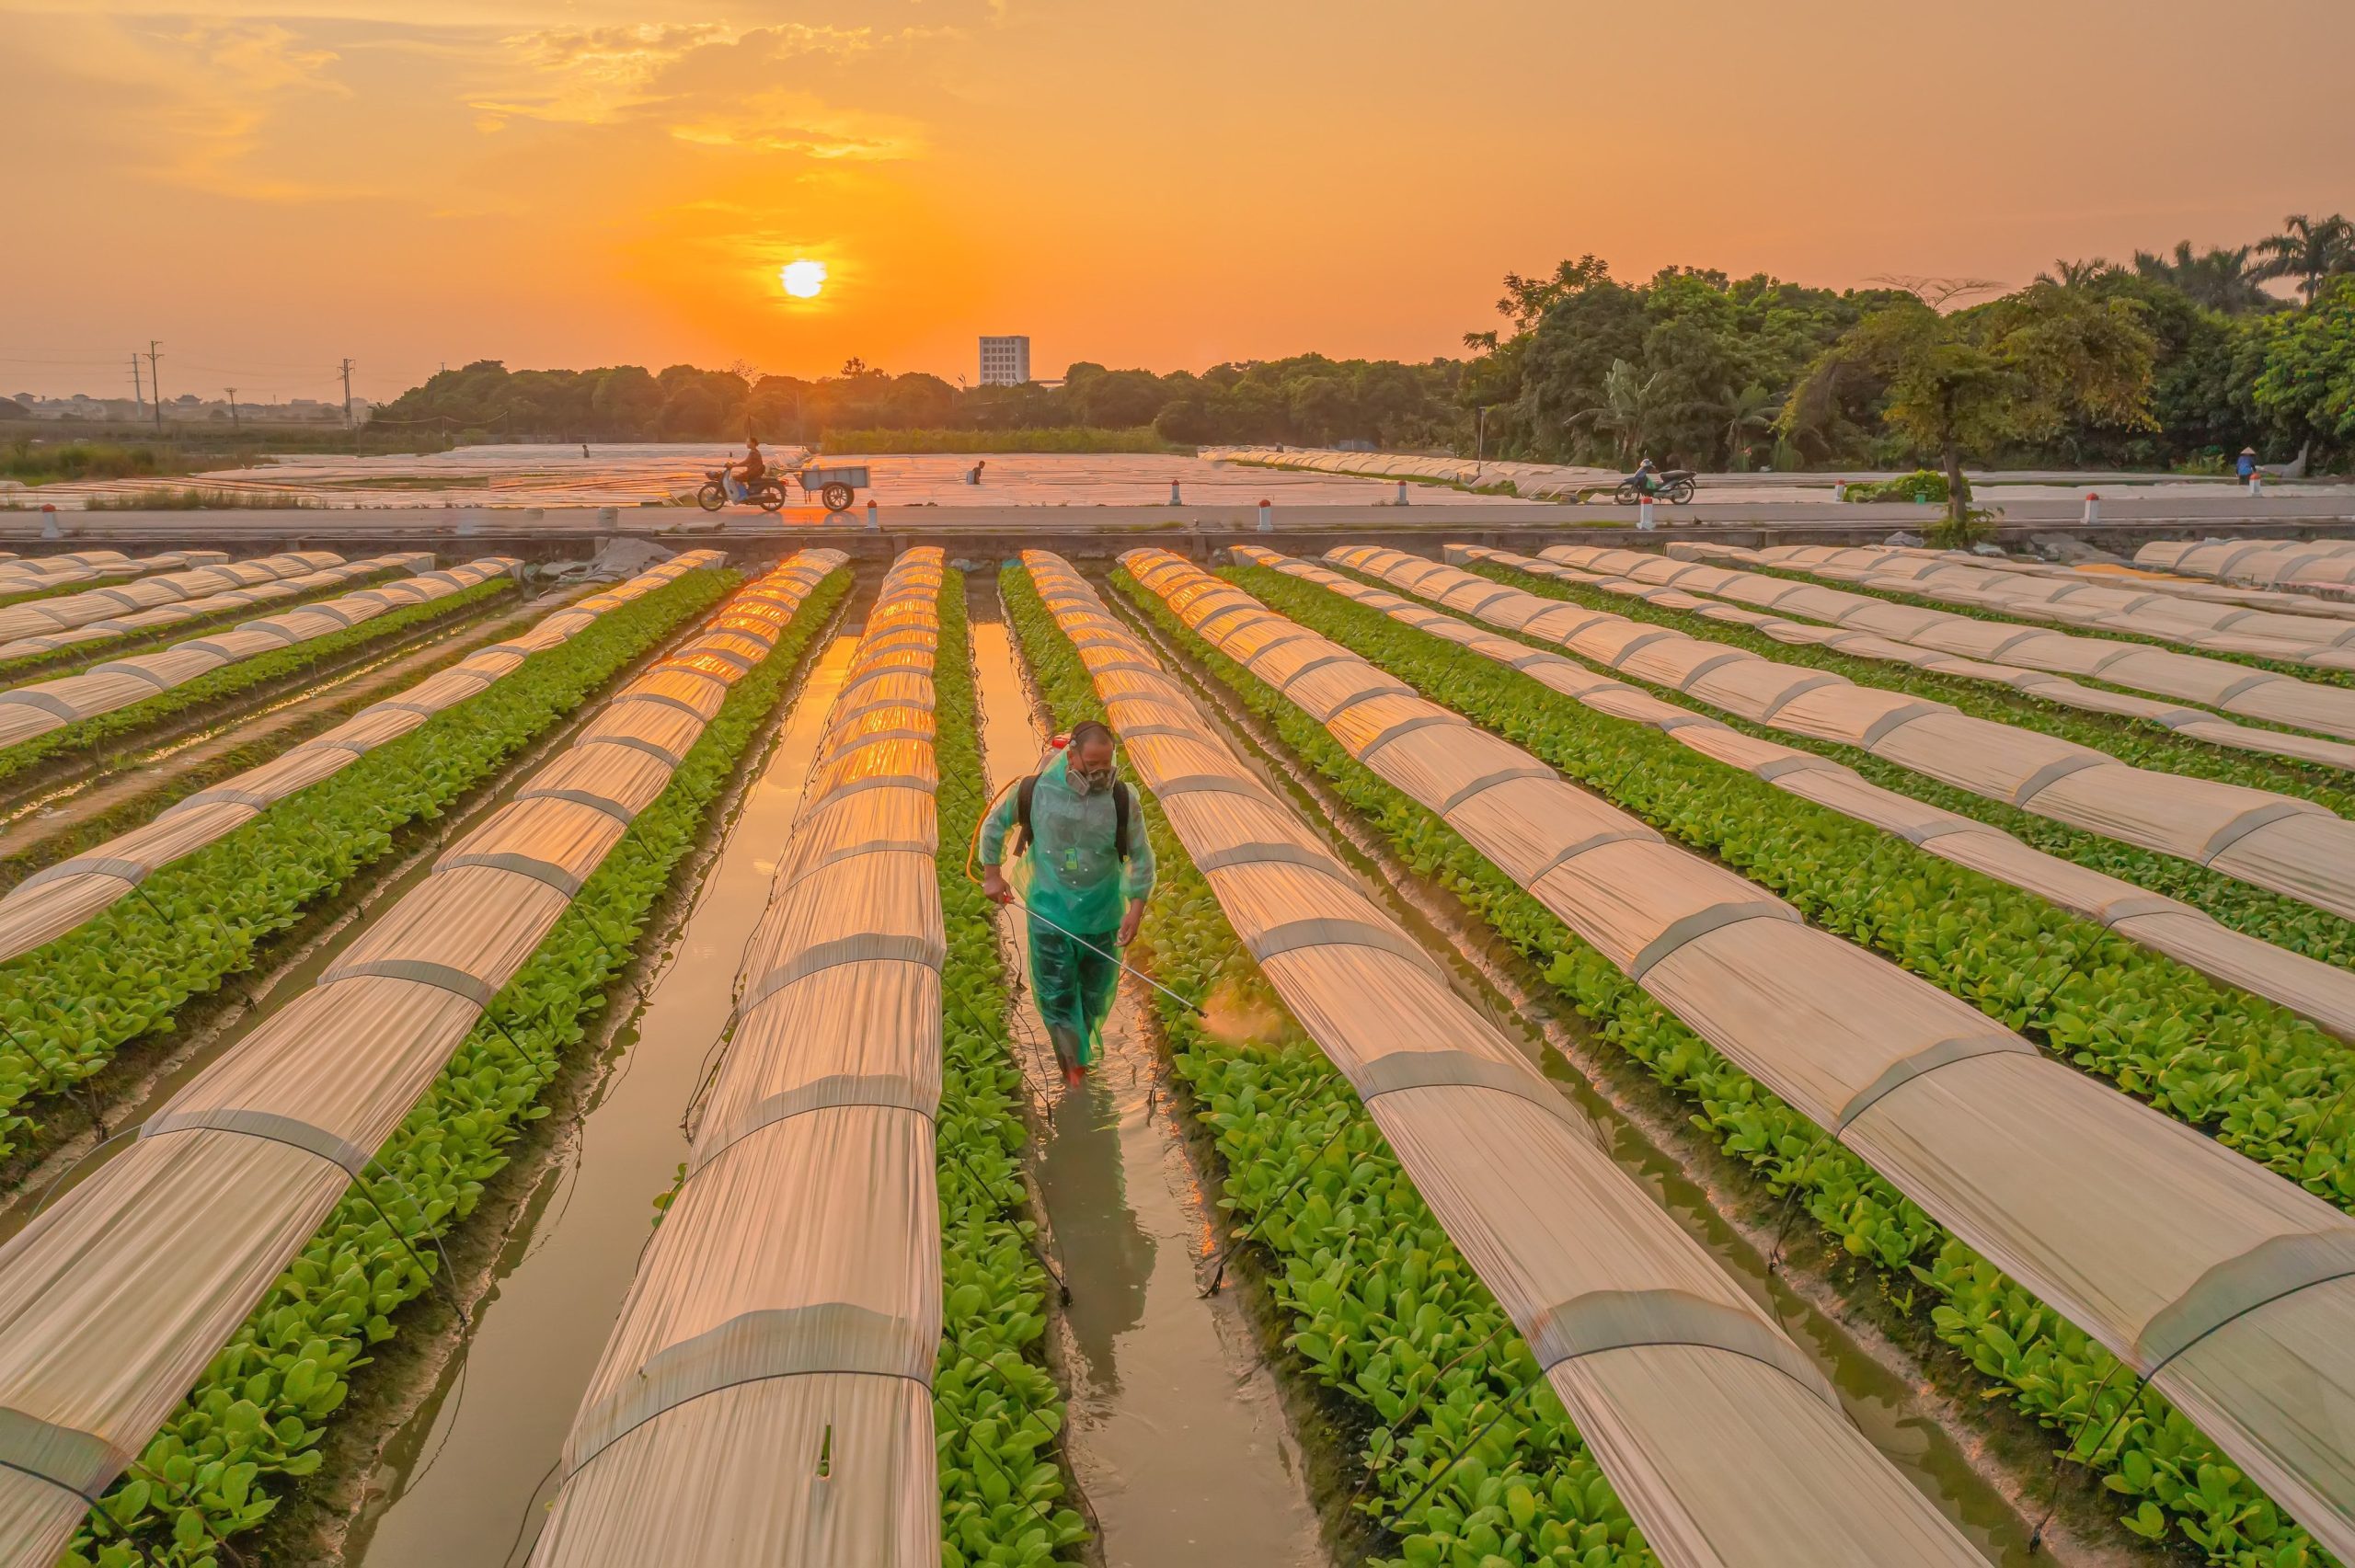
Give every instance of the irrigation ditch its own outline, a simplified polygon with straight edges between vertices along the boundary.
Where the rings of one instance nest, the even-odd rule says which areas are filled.
[[[660,795],[584,886],[580,895],[377,1161],[387,1195],[358,1200],[387,1203],[442,1162],[438,1143],[412,1136],[460,1114],[491,1122],[492,1142],[470,1155],[476,1190],[453,1207],[444,1199],[404,1220],[436,1264],[347,1366],[345,1398],[297,1463],[278,1467],[277,1505],[236,1547],[251,1561],[313,1562],[341,1559],[347,1532],[373,1497],[379,1453],[432,1395],[511,1251],[519,1217],[544,1213],[581,1115],[636,1039],[633,1024],[760,773],[822,633],[850,597],[849,573],[837,573],[815,589],[769,659],[739,681]],[[212,1031],[203,1047],[153,1073],[139,1104],[155,1104],[301,990],[359,935],[363,915],[397,898],[429,874],[442,842],[477,824],[524,785],[534,769],[593,715],[602,696],[692,635],[706,618],[700,606],[572,708],[563,723],[501,770],[496,784],[445,818],[418,852],[372,886],[364,907],[346,908],[272,974],[257,1007]],[[529,1090],[487,1104],[473,1095],[485,1047],[514,1057]],[[642,1242],[655,1185],[615,1218]],[[254,1314],[258,1322],[285,1294],[284,1284]],[[555,1396],[558,1423],[570,1417],[571,1401]]]
[[[682,1117],[729,1023],[741,954],[767,905],[771,882],[831,706],[846,670],[874,584],[863,581],[844,599],[833,625],[814,635],[805,670],[746,757],[726,801],[713,812],[694,869],[681,872],[670,899],[671,921],[644,939],[638,968],[622,982],[636,1004],[615,1009],[579,1065],[551,1093],[552,1114],[536,1127],[471,1223],[465,1257],[454,1253],[472,1324],[449,1320],[415,1346],[413,1366],[385,1383],[374,1418],[353,1424],[348,1472],[332,1499],[323,1498],[316,1540],[357,1568],[497,1568],[526,1549],[538,1511],[554,1494],[553,1468],[651,1227],[653,1197],[668,1189],[688,1146]]]

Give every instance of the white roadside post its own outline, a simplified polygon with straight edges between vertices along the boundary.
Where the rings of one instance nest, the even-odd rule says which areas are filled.
[[[1270,533],[1274,532],[1271,503],[1263,498],[1258,504],[1258,531],[1264,533]]]
[[[1639,531],[1653,531],[1656,527],[1653,502],[1649,496],[1639,498],[1638,505],[1639,512],[1637,525]]]
[[[1173,478],[1170,483],[1169,504],[1174,507],[1181,505],[1180,482],[1177,479]]]
[[[2252,470],[2248,483],[2248,494],[2253,498],[2260,498],[2263,493],[2263,482],[2261,474]]]
[[[2083,521],[2085,525],[2091,526],[2097,525],[2100,521],[2099,503],[2100,498],[2097,492],[2089,491],[2085,494]]]
[[[867,501],[865,509],[866,516],[865,527],[868,530],[879,530],[877,502],[870,497]]]
[[[1395,504],[1401,507],[1408,505],[1408,494],[1407,482],[1402,478],[1397,483],[1396,496]]]

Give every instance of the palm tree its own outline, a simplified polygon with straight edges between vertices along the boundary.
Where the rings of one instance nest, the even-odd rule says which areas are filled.
[[[1663,394],[1668,378],[1664,370],[1643,377],[1629,361],[1614,360],[1602,384],[1603,403],[1573,415],[1566,423],[1574,426],[1583,424],[1612,432],[1614,449],[1623,467],[1629,466],[1663,413]]]
[[[2090,259],[2073,261],[2056,258],[2053,270],[2038,274],[2035,282],[2074,289],[2085,287],[2106,277],[2122,270],[2105,258],[2097,257]]]
[[[1774,424],[1778,400],[1763,386],[1752,383],[1721,400],[1717,411],[1726,420],[1723,430],[1730,466],[1739,471],[1746,471],[1749,452],[1756,439]]]
[[[2335,215],[2316,223],[2304,214],[2292,214],[2284,219],[2284,233],[2257,241],[2254,251],[2262,258],[2251,275],[2261,280],[2297,279],[2299,292],[2310,305],[2326,277],[2355,270],[2355,225],[2342,215]]]
[[[2135,271],[2143,279],[2171,286],[2199,304],[2231,315],[2264,310],[2280,303],[2263,290],[2250,264],[2251,246],[2234,248],[2213,247],[2196,256],[2188,240],[2177,243],[2170,258],[2139,250],[2134,257]]]

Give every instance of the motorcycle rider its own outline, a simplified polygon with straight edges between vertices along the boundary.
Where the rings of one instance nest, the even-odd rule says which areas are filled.
[[[765,463],[755,438],[748,434],[746,456],[741,464],[729,465],[727,484],[730,498],[739,503],[748,500],[752,489],[765,474]]]
[[[1652,460],[1647,454],[1641,460],[1633,480],[1639,493],[1647,495],[1658,494],[1661,486],[1658,472]]]

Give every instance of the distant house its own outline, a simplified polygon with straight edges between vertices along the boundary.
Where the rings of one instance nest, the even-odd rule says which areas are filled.
[[[1027,335],[986,336],[980,337],[979,380],[982,385],[1020,385],[1030,382],[1030,339]]]

